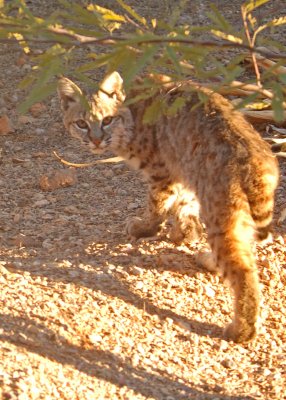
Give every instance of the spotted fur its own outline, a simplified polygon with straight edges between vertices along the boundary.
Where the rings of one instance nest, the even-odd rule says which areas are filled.
[[[225,330],[225,336],[237,342],[244,342],[252,339],[257,331],[257,322],[259,311],[259,283],[253,247],[254,240],[266,237],[272,221],[274,194],[278,180],[278,171],[277,162],[268,145],[238,111],[234,110],[230,102],[220,95],[208,92],[208,102],[198,107],[192,107],[200,102],[196,94],[167,86],[165,90],[161,89],[150,99],[140,101],[127,107],[124,103],[125,96],[121,76],[115,72],[106,77],[101,84],[98,92],[91,98],[89,110],[82,105],[81,92],[77,86],[66,78],[60,79],[58,90],[62,106],[64,123],[68,131],[88,145],[93,152],[98,153],[108,150],[125,159],[133,168],[141,170],[149,186],[147,206],[143,217],[129,220],[126,227],[128,235],[136,238],[155,235],[171,210],[175,216],[175,223],[170,237],[177,241],[200,235],[202,229],[199,220],[199,214],[206,227],[211,252],[202,254],[198,260],[210,269],[218,270],[229,283],[234,293],[234,317],[232,322]],[[154,99],[159,100],[161,95],[169,106],[179,96],[184,96],[186,101],[184,107],[174,116],[161,116],[155,123],[143,124],[143,117],[147,108]]]

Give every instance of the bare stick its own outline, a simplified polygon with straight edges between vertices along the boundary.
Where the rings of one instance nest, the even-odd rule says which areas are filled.
[[[93,162],[87,163],[74,163],[67,161],[62,158],[54,151],[53,152],[54,156],[62,163],[68,166],[70,166],[78,168],[84,168],[92,166],[99,164],[110,163],[115,163],[120,162],[124,160],[122,157],[114,157],[106,159],[97,160]]]
[[[242,4],[241,10],[244,27],[244,28],[249,45],[253,50],[255,39],[255,35],[251,40],[251,37],[248,26],[247,18],[247,14],[244,10],[244,6]],[[251,51],[251,55],[252,61],[256,75],[257,85],[260,89],[262,87],[261,82],[261,77],[259,69],[256,58],[255,52]]]

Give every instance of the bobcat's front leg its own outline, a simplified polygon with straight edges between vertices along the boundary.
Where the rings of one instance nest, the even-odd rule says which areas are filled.
[[[169,183],[161,182],[154,182],[150,182],[146,209],[144,213],[141,217],[134,217],[128,220],[126,225],[126,229],[127,235],[137,239],[143,237],[150,237],[156,235],[165,219],[168,211],[172,206],[176,199],[176,192]]]

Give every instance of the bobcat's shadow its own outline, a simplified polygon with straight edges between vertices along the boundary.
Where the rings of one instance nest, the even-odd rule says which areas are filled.
[[[164,309],[157,306],[147,297],[142,297],[138,294],[133,292],[129,282],[113,274],[104,273],[104,280],[97,274],[96,270],[93,271],[80,268],[80,264],[85,263],[92,266],[96,266],[101,258],[108,261],[114,265],[124,265],[128,269],[128,262],[132,264],[132,259],[127,255],[121,253],[114,243],[110,247],[105,245],[103,249],[98,249],[96,254],[86,254],[82,253],[79,258],[73,257],[73,263],[68,269],[57,266],[56,262],[43,263],[42,267],[36,266],[31,266],[28,260],[14,267],[12,262],[8,269],[12,268],[13,271],[28,271],[33,276],[45,277],[50,280],[67,284],[72,283],[79,286],[84,286],[96,292],[98,291],[109,296],[118,298],[122,300],[126,303],[134,306],[139,309],[143,310],[151,315],[157,315],[162,321],[169,317],[176,323],[182,323],[189,327],[190,332],[194,333],[201,336],[208,336],[222,339],[222,328],[210,323],[197,321],[178,314],[170,309]],[[195,274],[198,270],[190,268],[189,275]],[[145,266],[143,262],[142,268],[150,268],[150,264]],[[116,255],[111,255],[114,251]],[[154,255],[154,263],[156,258]],[[182,273],[189,273],[187,271]]]
[[[122,358],[118,355],[111,352],[102,350],[98,348],[85,348],[79,347],[69,342],[63,337],[57,334],[43,324],[36,322],[25,315],[21,316],[13,316],[4,314],[0,316],[2,330],[0,336],[0,340],[12,343],[31,352],[63,365],[67,365],[86,375],[100,379],[119,387],[125,386],[147,398],[151,397],[157,400],[162,399],[166,397],[166,387],[168,390],[168,394],[179,400],[190,398],[202,397],[207,400],[218,398],[222,400],[252,400],[253,398],[249,396],[230,396],[222,394],[224,390],[223,386],[216,385],[215,391],[209,384],[205,383],[196,387],[192,384],[188,382],[180,382],[166,372],[157,368],[152,368],[148,371],[141,367],[131,365],[131,360]]]

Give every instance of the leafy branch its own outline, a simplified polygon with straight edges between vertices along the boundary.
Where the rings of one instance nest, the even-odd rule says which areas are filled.
[[[77,79],[85,81],[91,88],[96,87],[93,77],[96,70],[103,67],[108,71],[119,69],[123,76],[128,90],[135,77],[143,71],[148,75],[166,72],[173,83],[188,82],[191,88],[190,82],[200,82],[200,86],[223,92],[235,90],[245,94],[244,105],[260,96],[270,99],[277,119],[284,119],[286,74],[282,73],[277,74],[278,69],[286,58],[286,48],[280,43],[271,41],[271,45],[277,48],[278,53],[260,45],[260,38],[265,29],[278,27],[286,23],[286,16],[274,18],[258,26],[254,13],[257,8],[266,4],[271,0],[246,0],[241,7],[243,30],[238,33],[213,5],[209,15],[210,23],[205,26],[193,26],[179,23],[183,7],[178,6],[166,21],[152,19],[148,21],[122,0],[116,0],[123,12],[119,13],[95,4],[89,4],[85,7],[63,0],[59,0],[60,7],[45,19],[34,16],[29,9],[24,0],[13,0],[0,9],[0,43],[16,43],[28,54],[34,45],[44,47],[44,54],[32,58],[34,66],[31,74],[20,83],[22,88],[32,85],[27,98],[21,108],[24,112],[29,105],[51,93],[54,79],[61,74],[71,74]],[[256,79],[249,79],[245,82],[238,81],[244,71],[243,63],[247,55],[251,58]],[[277,62],[265,71],[260,72],[261,59],[276,59]],[[145,96],[151,93],[152,84],[147,78],[142,80],[141,88]],[[77,67],[71,62],[79,53],[81,54]],[[230,60],[228,49],[232,49],[234,54]],[[264,45],[267,40],[263,38]],[[203,40],[200,33],[204,34]]]

